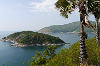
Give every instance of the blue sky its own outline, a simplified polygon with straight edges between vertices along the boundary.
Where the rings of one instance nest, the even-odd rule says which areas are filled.
[[[71,15],[70,14],[68,19],[66,19],[59,14],[59,11],[56,10],[54,4],[57,0],[0,0],[0,31],[19,31],[28,30],[32,30],[32,31],[41,29],[41,28],[53,25],[60,25],[70,23],[75,21],[79,21],[79,15],[78,10],[75,10],[75,13],[74,11]],[[94,20],[93,16],[88,18],[91,20]]]

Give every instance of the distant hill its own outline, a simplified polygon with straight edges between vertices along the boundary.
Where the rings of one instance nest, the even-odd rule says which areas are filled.
[[[79,21],[77,22],[73,22],[68,24],[60,25],[55,25],[47,27],[45,27],[39,30],[38,32],[40,33],[44,33],[49,32],[47,33],[51,32],[55,33],[64,32],[79,32],[80,30],[80,22]],[[88,28],[85,28],[85,31],[88,32],[92,32],[92,30]],[[95,22],[91,21],[92,24],[95,24]]]

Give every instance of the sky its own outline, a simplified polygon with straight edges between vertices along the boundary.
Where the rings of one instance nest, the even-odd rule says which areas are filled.
[[[67,19],[66,19],[60,15],[59,11],[55,8],[55,5],[54,5],[57,0],[0,0],[0,31],[28,31],[26,30],[32,31],[36,31],[44,27],[47,27],[53,25],[61,25],[66,24],[77,21],[81,20],[79,18],[79,16],[78,9],[77,9],[71,14],[69,14],[69,18]],[[93,16],[89,16],[89,19],[93,21],[95,20]]]

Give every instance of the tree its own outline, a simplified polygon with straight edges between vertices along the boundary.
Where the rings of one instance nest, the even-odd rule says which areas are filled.
[[[100,45],[98,43],[100,42],[98,42],[100,37],[99,36],[99,24],[98,26],[99,17],[98,19],[95,15],[96,23],[96,37],[97,45]]]
[[[46,64],[49,59],[53,58],[56,54],[55,49],[56,51],[57,47],[58,46],[54,45],[52,46],[51,46],[46,49],[42,52],[38,52],[34,57],[33,56],[30,64],[30,66],[43,66],[41,65]]]
[[[89,6],[88,5],[92,4],[87,1],[89,0],[58,0],[55,5],[56,5],[56,7],[60,12],[60,14],[66,18],[68,18],[68,14],[72,12],[76,9],[79,8],[80,16],[80,63],[84,64],[82,63],[85,62],[87,59],[88,58],[85,47],[85,40],[87,37],[87,35],[84,30],[84,26],[89,27],[93,29],[94,29],[90,22],[89,21],[87,17],[88,17],[88,8],[89,10],[91,9],[87,7]]]
[[[97,7],[95,7],[93,13],[95,17],[96,21],[96,40],[98,43],[99,39],[99,29],[98,22],[100,18],[100,1],[98,2],[94,2],[97,4],[93,4]]]
[[[90,13],[91,13],[95,16],[96,24],[96,40],[98,43],[99,39],[99,31],[98,22],[100,18],[100,1],[98,0],[91,0],[90,3],[91,3],[89,7],[90,9]]]

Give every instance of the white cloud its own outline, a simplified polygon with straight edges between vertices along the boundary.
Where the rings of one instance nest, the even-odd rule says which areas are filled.
[[[57,0],[45,0],[41,2],[32,2],[30,3],[30,7],[33,12],[50,12],[55,11],[55,5],[54,5]]]

